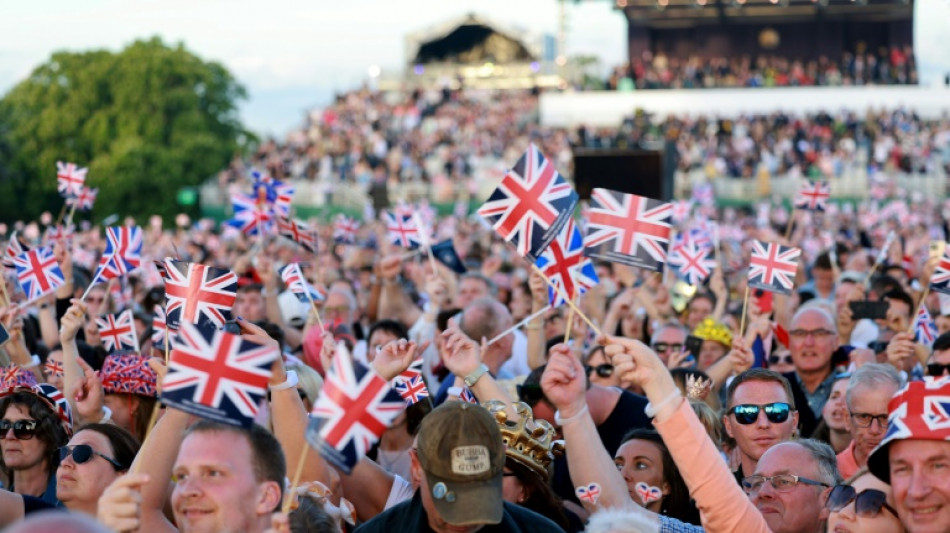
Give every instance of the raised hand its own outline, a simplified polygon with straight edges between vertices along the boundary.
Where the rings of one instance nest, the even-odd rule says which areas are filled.
[[[754,362],[754,355],[743,337],[736,336],[733,341],[732,349],[726,356],[729,360],[735,373],[738,374],[750,368]]]
[[[79,419],[88,422],[96,422],[102,419],[105,414],[103,409],[104,403],[104,389],[101,381],[94,371],[85,360],[80,357],[75,360],[82,369],[83,373],[74,394],[74,401]]]
[[[151,479],[147,474],[127,474],[117,478],[107,487],[99,498],[96,518],[110,530],[122,533],[138,531],[141,525],[142,486]]]
[[[372,366],[377,373],[388,381],[390,381],[408,368],[415,359],[428,347],[429,341],[424,342],[422,345],[418,345],[413,341],[408,341],[405,339],[397,339],[390,342],[383,346],[373,359]]]
[[[465,377],[477,370],[482,360],[482,349],[487,342],[483,339],[482,347],[460,330],[453,319],[449,322],[449,327],[442,333],[443,341],[444,364],[453,374],[459,377]]]
[[[607,337],[605,351],[621,378],[641,387],[652,402],[658,402],[664,400],[676,387],[675,383],[663,362],[652,350],[640,341],[618,337]]]
[[[549,358],[544,372],[541,378],[541,385],[546,398],[558,409],[561,418],[569,418],[581,412],[586,405],[586,376],[583,366],[566,344],[561,343],[549,349]]]
[[[401,254],[396,254],[383,257],[378,264],[377,276],[384,280],[395,280],[402,271],[403,258]]]
[[[61,326],[60,331],[60,342],[64,344],[74,341],[78,332],[85,324],[86,305],[77,299],[72,299],[73,303],[62,317],[60,321]]]
[[[904,362],[915,356],[916,350],[912,335],[905,331],[901,331],[893,336],[889,342],[886,350],[888,361],[900,370],[904,368]]]

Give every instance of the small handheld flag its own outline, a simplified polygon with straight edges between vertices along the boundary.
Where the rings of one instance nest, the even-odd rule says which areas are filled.
[[[776,243],[765,243],[754,239],[750,261],[748,285],[753,288],[759,288],[773,292],[785,294],[790,294],[794,285],[794,280],[798,267],[798,260],[801,253],[800,248],[782,246]]]
[[[65,163],[57,161],[57,189],[62,197],[67,198],[79,196],[83,187],[88,169],[79,167],[73,163]]]
[[[565,303],[565,296],[572,300],[579,295],[584,293],[599,282],[594,266],[588,257],[584,256],[584,240],[571,217],[562,228],[558,235],[542,253],[535,264],[542,272],[556,287],[548,287],[549,301],[553,307]]]
[[[31,302],[55,290],[65,284],[65,279],[51,248],[39,248],[17,255],[13,262],[16,269],[18,281],[29,302]]]
[[[812,211],[825,211],[827,207],[827,202],[830,197],[831,189],[829,182],[825,181],[811,182],[806,180],[803,184],[796,197],[794,204],[794,208]]]
[[[606,189],[594,188],[592,192],[590,209],[588,215],[588,233],[585,239],[585,254],[590,257],[658,271],[665,262],[670,239],[671,227],[669,222],[672,214],[672,205],[661,201]]]
[[[323,296],[307,281],[302,272],[298,263],[291,263],[279,269],[279,274],[289,290],[303,303],[309,303],[319,301],[323,301]]]
[[[418,358],[403,372],[392,380],[391,385],[400,395],[406,402],[407,407],[424,399],[430,396],[429,392],[422,375],[423,359]]]
[[[131,309],[118,314],[109,314],[96,318],[96,322],[99,329],[100,338],[107,352],[110,353],[118,351],[139,351],[138,338],[136,333],[133,314]]]
[[[230,270],[170,259],[165,261],[167,278],[165,282],[166,304],[166,319],[170,328],[178,328],[182,322],[197,323],[208,321],[220,327],[231,318],[231,310],[236,300],[238,281],[236,274]]]
[[[92,285],[96,282],[101,282],[126,275],[140,266],[141,262],[141,251],[143,242],[141,228],[137,227],[108,227],[107,232],[107,248],[100,261],[99,266],[93,279]]]

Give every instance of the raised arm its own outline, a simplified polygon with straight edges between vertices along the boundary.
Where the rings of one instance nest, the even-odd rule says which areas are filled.
[[[523,328],[527,338],[527,358],[529,367],[533,370],[547,363],[546,342],[544,331],[543,316],[538,316],[527,323]],[[531,293],[531,310],[532,316],[548,306],[549,298],[547,285],[540,273],[533,269],[529,277],[529,286]]]
[[[458,378],[470,375],[477,370],[482,363],[482,353],[487,346],[485,338],[480,346],[461,331],[453,319],[447,329],[442,333],[444,352],[444,362],[447,368]],[[508,415],[512,421],[520,418],[516,410],[512,408],[512,400],[506,390],[500,386],[490,373],[484,372],[470,388],[472,392],[481,403],[490,400],[497,400],[506,404]]]
[[[378,309],[378,318],[382,319],[387,318],[398,320],[404,324],[414,324],[422,313],[421,309],[413,303],[398,281],[398,277],[402,270],[402,264],[403,258],[399,255],[390,255],[385,257],[380,261],[378,275],[381,280],[382,286],[380,294]]]
[[[267,319],[268,321],[278,325],[284,333],[284,339],[288,346],[295,349],[302,343],[303,335],[301,331],[286,324],[281,313],[278,300],[279,288],[276,272],[271,259],[263,256],[258,258],[258,264],[256,270],[263,282],[264,288],[264,295]]]

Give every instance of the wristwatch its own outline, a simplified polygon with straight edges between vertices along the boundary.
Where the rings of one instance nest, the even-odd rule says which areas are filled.
[[[478,368],[468,375],[464,377],[464,382],[466,386],[471,387],[489,370],[485,364],[481,364]]]

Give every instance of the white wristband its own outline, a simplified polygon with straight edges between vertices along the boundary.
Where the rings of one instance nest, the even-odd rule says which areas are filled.
[[[105,414],[99,422],[100,423],[109,423],[111,419],[112,415],[112,412],[110,408],[106,406],[102,406],[102,410],[106,413]]]
[[[674,388],[674,390],[654,407],[651,402],[646,405],[644,411],[647,416],[651,418],[655,417],[659,410],[663,408],[667,404],[681,397],[681,394],[678,388]]]
[[[41,361],[38,355],[34,354],[31,356],[31,360],[29,364],[21,365],[21,368],[31,368],[38,367],[41,363]]]
[[[557,425],[562,427],[570,423],[580,419],[582,416],[588,412],[588,407],[586,403],[583,408],[579,412],[572,416],[567,418],[562,418],[559,411],[556,411],[554,418]]]
[[[294,370],[290,370],[286,372],[286,378],[285,382],[277,385],[272,385],[268,387],[271,392],[284,390],[296,387],[299,381],[297,374]]]

